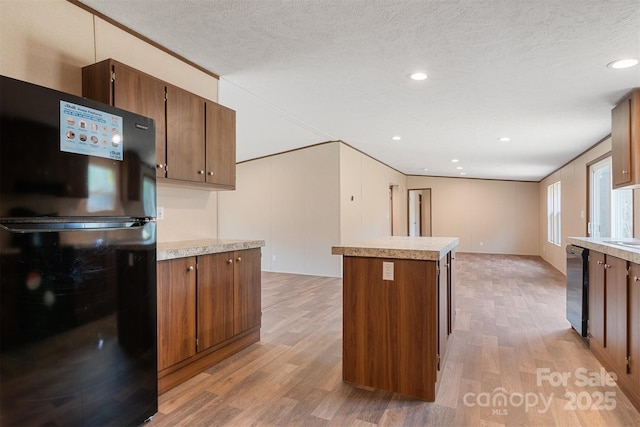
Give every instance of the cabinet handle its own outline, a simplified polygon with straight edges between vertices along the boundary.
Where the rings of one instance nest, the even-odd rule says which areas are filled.
[[[626,174],[625,175],[629,173],[627,170],[622,170],[622,174]]]
[[[187,269],[187,271],[193,271],[194,269],[194,267],[193,266],[189,266]]]
[[[239,256],[237,259],[237,262],[241,262],[242,260],[241,256],[240,258]]]
[[[201,175],[204,174],[204,170],[199,170],[198,173],[199,174]]]
[[[166,164],[158,164],[155,166],[159,169],[164,169],[165,165]]]
[[[213,176],[215,174],[213,173],[215,172],[212,171],[208,172],[209,177],[210,176]]]
[[[227,262],[227,264],[232,264],[233,260],[232,259],[228,259]]]

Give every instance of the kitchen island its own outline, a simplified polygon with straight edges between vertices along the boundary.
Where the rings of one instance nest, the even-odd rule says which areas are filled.
[[[436,388],[442,369],[449,336],[453,331],[455,316],[453,261],[458,239],[451,237],[413,237],[393,236],[346,245],[332,246],[332,253],[343,257],[343,380],[351,383],[395,392],[429,401],[435,401]]]

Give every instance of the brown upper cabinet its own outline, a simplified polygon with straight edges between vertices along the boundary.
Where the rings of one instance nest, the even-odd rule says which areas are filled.
[[[167,86],[167,100],[166,104],[167,124],[167,178],[195,182],[205,182],[205,103],[203,99],[177,87]]]
[[[635,89],[624,97],[612,110],[612,119],[611,136],[612,140],[613,188],[619,188],[633,186],[640,186],[640,89]]]
[[[206,182],[235,188],[236,176],[235,162],[236,154],[236,134],[235,136],[236,122],[235,111],[213,102],[206,101]]]
[[[108,59],[83,68],[83,96],[152,118],[156,125],[156,177],[166,178],[168,182],[177,182],[200,185],[210,188],[235,189],[235,111],[203,98],[111,59]]]

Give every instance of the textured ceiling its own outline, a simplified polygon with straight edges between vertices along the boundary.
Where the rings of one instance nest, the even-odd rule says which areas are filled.
[[[456,166],[463,166],[466,177],[539,181],[610,133],[610,109],[629,89],[640,86],[640,66],[618,71],[605,66],[616,58],[640,57],[640,0],[459,0],[127,0],[81,0],[85,4],[209,70],[221,75],[219,102],[237,110],[237,161],[241,161],[337,138],[408,175],[460,176]],[[420,82],[409,80],[408,75],[421,69],[430,77]],[[501,136],[511,137],[511,143],[498,142]],[[400,134],[400,142],[390,139]]]

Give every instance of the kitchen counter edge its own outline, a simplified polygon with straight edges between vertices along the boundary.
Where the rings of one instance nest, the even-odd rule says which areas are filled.
[[[449,252],[453,250],[459,244],[459,239],[454,237],[416,237],[395,236],[378,239],[368,240],[351,244],[339,245],[332,246],[332,254],[336,255],[379,258],[423,260],[438,261]]]
[[[157,260],[161,261],[196,256],[258,248],[265,246],[265,240],[238,240],[216,239],[206,239],[204,240],[197,240],[174,242],[163,242],[157,244]]]
[[[572,237],[567,237],[567,243],[613,256],[629,261],[640,264],[640,246],[628,246],[621,244],[608,243],[610,241],[624,241],[624,239],[612,239],[608,238],[604,239],[600,238]]]

